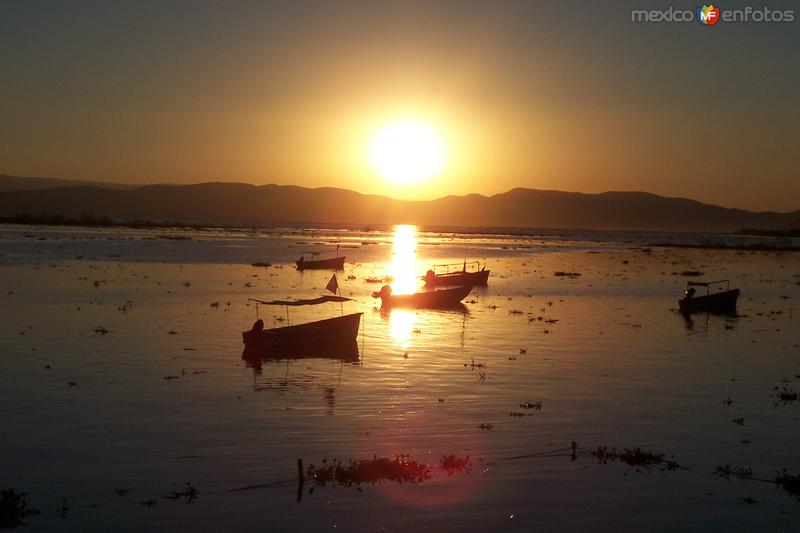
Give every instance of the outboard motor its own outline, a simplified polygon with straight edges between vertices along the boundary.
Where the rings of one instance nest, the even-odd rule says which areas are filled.
[[[245,347],[242,355],[242,359],[247,361],[249,366],[260,368],[260,362],[261,352],[260,339],[264,330],[264,321],[261,319],[257,319],[250,330],[242,333],[243,341]]]
[[[690,299],[696,294],[696,290],[694,287],[690,287],[685,293],[685,297],[686,299]]]

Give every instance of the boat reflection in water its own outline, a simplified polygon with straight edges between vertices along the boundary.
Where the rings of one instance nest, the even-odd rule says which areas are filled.
[[[262,363],[314,358],[338,360],[344,362],[358,363],[360,359],[358,344],[355,339],[338,339],[340,340],[307,341],[293,345],[284,345],[267,351],[246,346],[241,357],[246,362],[247,366],[256,370],[261,370]]]
[[[732,330],[738,325],[739,315],[735,312],[715,312],[711,311],[701,312],[692,312],[678,311],[684,321],[685,328],[688,332],[695,331],[698,324],[701,326],[703,331],[708,331],[713,317],[713,320],[718,323],[720,320],[724,321],[724,326],[726,330]]]

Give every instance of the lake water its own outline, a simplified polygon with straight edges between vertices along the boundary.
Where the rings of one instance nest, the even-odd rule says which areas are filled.
[[[31,530],[419,530],[553,529],[574,530],[792,530],[800,527],[800,500],[775,481],[777,471],[800,475],[800,404],[791,395],[800,390],[800,253],[663,247],[650,244],[736,239],[729,237],[557,232],[533,235],[466,234],[399,228],[293,228],[194,230],[89,229],[0,226],[0,293],[3,299],[0,344],[0,388],[4,410],[0,457],[0,488],[12,488],[41,513],[24,518]],[[257,369],[243,361],[241,335],[259,315],[270,328],[340,315],[363,311],[358,362],[321,358],[267,360]],[[382,310],[370,294],[381,286],[364,280],[391,276],[396,293],[414,290],[431,263],[460,263],[466,258],[492,269],[488,287],[475,289],[461,310]],[[334,252],[336,243],[348,258],[344,272],[336,273],[342,294],[355,301],[303,308],[257,307],[247,299],[311,298],[324,294],[331,272],[294,270],[300,251]],[[688,279],[727,279],[742,291],[737,316],[681,315],[675,309]],[[304,479],[298,499],[298,458],[302,459]],[[702,271],[700,278],[682,276],[683,271]],[[270,261],[272,267],[252,267],[255,261]]]

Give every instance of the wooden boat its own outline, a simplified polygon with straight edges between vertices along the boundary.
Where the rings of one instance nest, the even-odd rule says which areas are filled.
[[[353,356],[354,350],[357,358],[356,338],[359,330],[362,313],[355,313],[333,318],[265,330],[263,320],[257,320],[251,329],[242,333],[245,348],[243,358],[259,357],[266,358],[333,357],[337,358]],[[291,306],[314,305],[329,302],[339,302],[350,301],[350,299],[338,296],[323,296],[318,299],[286,301],[272,301],[268,302],[250,299],[260,304],[277,305]]]
[[[340,256],[333,258],[318,260],[305,260],[304,256],[301,256],[296,262],[297,270],[310,270],[314,269],[321,270],[343,270],[345,260],[345,256]]]
[[[459,306],[461,301],[472,291],[472,286],[450,288],[409,294],[393,295],[390,286],[384,285],[381,290],[373,293],[372,297],[382,299],[382,307],[386,308],[395,307],[432,308],[445,308]]]
[[[740,293],[740,289],[730,289],[729,280],[721,280],[710,282],[687,282],[687,289],[684,297],[678,301],[680,312],[687,313],[702,311],[724,313],[735,313],[736,309],[737,300]],[[712,293],[710,289],[712,285],[722,284],[725,283],[725,290]],[[695,296],[696,290],[694,287],[705,287],[707,290],[707,295]]]
[[[296,262],[297,270],[310,270],[315,269],[320,270],[343,270],[345,260],[345,256],[338,256],[339,245],[336,246],[336,257],[324,259],[306,259],[306,256],[313,257],[313,252],[302,252],[300,257]]]
[[[478,267],[480,266],[478,261],[468,263],[464,261],[462,269],[455,271],[450,271],[450,267],[461,266],[461,264],[452,264],[432,265],[432,269],[427,272],[422,278],[427,287],[448,286],[468,286],[487,285],[490,271],[485,269],[485,264],[482,269],[474,271],[467,271],[467,264],[474,264]],[[445,269],[444,273],[437,273],[437,269]]]

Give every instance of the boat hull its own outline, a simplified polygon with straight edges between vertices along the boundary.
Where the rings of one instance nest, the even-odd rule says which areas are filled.
[[[313,357],[358,360],[358,353],[356,341],[363,313],[356,313],[343,316],[297,325],[258,331],[250,330],[242,333],[245,348],[243,357],[246,359],[255,357],[266,358],[300,358]]]
[[[740,293],[740,289],[734,289],[703,296],[697,296],[690,298],[683,298],[678,301],[680,311],[684,313],[699,312],[719,312],[723,313],[736,311],[737,300]]]
[[[459,272],[437,275],[433,277],[423,277],[425,285],[429,287],[450,286],[465,286],[488,285],[489,269],[476,272]]]
[[[382,307],[386,308],[397,307],[428,308],[440,308],[457,307],[461,305],[460,302],[472,291],[472,286],[458,287],[404,295],[381,295]]]
[[[297,261],[296,264],[298,270],[343,270],[345,260],[345,256],[342,256],[333,258],[318,260]]]

